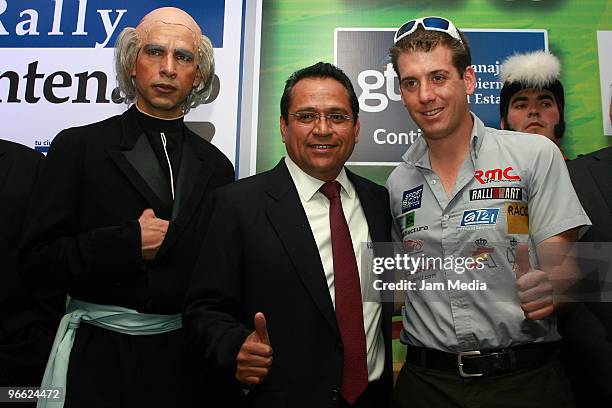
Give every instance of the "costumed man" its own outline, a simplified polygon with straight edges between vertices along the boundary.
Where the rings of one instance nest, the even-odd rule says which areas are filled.
[[[544,135],[559,146],[565,127],[564,114],[564,92],[560,79],[560,63],[556,56],[543,51],[538,51],[530,53],[515,55],[507,59],[501,66],[501,77],[504,82],[500,100],[501,127],[507,129]],[[612,322],[612,315],[607,304],[596,301],[586,303],[576,302],[564,313],[559,316],[559,331],[563,339],[561,360],[572,385],[577,407],[600,407],[612,405]],[[611,184],[610,147],[567,162],[573,186],[587,214],[595,223],[580,240],[584,242],[612,242],[612,228],[607,201],[605,184]],[[576,296],[583,297],[579,292],[601,293],[600,283],[605,280],[598,271],[592,276],[584,276]],[[588,267],[584,265],[583,273],[589,273]]]
[[[410,275],[417,289],[406,291],[400,340],[407,345],[406,361],[398,377],[395,388],[396,402],[403,407],[493,406],[498,407],[572,407],[572,396],[558,361],[558,335],[553,313],[559,305],[556,295],[574,282],[578,274],[573,258],[564,256],[569,243],[577,238],[576,228],[590,223],[573,190],[561,153],[554,143],[542,137],[488,128],[469,109],[467,97],[475,91],[476,79],[466,38],[450,20],[440,17],[426,17],[408,21],[397,30],[390,56],[398,78],[403,103],[423,134],[407,151],[388,179],[392,215],[395,221],[394,240],[421,242],[422,257],[434,259]]]
[[[184,115],[207,99],[214,75],[213,47],[193,18],[180,9],[167,7],[154,10],[143,18],[136,28],[125,28],[117,39],[115,58],[119,86],[126,99],[136,101],[125,113],[90,125],[63,130],[55,138],[48,153],[45,170],[35,188],[21,256],[25,277],[33,287],[64,287],[71,297],[68,312],[60,325],[44,376],[43,386],[66,386],[65,407],[148,406],[187,406],[184,397],[194,396],[194,389],[188,387],[192,375],[186,360],[181,317],[182,303],[206,227],[208,216],[202,205],[212,190],[234,180],[232,164],[218,149],[185,126]]]
[[[220,381],[231,387],[223,394],[234,401],[226,406],[311,408],[316,407],[388,407],[391,400],[392,388],[391,352],[390,344],[392,303],[381,304],[380,299],[362,297],[368,270],[366,242],[389,242],[391,225],[387,192],[384,188],[353,173],[343,167],[359,138],[359,104],[351,82],[343,72],[331,64],[320,62],[293,73],[287,80],[281,100],[280,132],[288,154],[273,169],[217,190],[210,199],[212,219],[188,293],[184,321],[192,344],[198,348],[201,363],[214,369]]]
[[[65,294],[61,291],[41,291],[34,293],[27,290],[18,273],[17,256],[23,222],[27,215],[28,203],[33,186],[42,168],[44,155],[19,144],[0,139],[0,257],[3,263],[0,273],[0,387],[39,387],[56,330],[65,306]],[[19,403],[23,408],[28,404]]]
[[[557,57],[545,51],[536,51],[529,53],[513,55],[504,61],[500,69],[500,78],[503,83],[499,102],[501,120],[500,127],[507,130],[544,135],[561,148],[561,140],[565,131],[564,108],[565,102],[563,85],[560,81],[561,66]]]

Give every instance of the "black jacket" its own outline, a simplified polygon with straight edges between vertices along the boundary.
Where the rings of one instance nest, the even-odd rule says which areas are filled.
[[[610,276],[610,250],[612,243],[612,147],[608,147],[568,162],[568,167],[574,187],[583,206],[593,224],[581,239],[581,244],[594,249],[593,243],[606,243],[606,247],[599,252],[604,252],[608,258],[608,263],[602,270],[585,256],[581,261],[581,270],[584,279],[581,283],[581,287],[593,301],[575,304],[559,317],[559,329],[565,341],[562,357],[568,376],[572,382],[578,408],[612,407],[612,302],[599,302],[593,299],[593,294],[609,293],[612,289],[612,280]]]
[[[211,196],[212,219],[189,290],[184,318],[185,329],[203,365],[208,366],[222,384],[235,383],[235,393],[227,391],[225,406],[313,408],[338,407],[338,393],[342,379],[343,357],[340,333],[316,243],[295,186],[283,161],[272,170],[237,182],[219,190]],[[274,354],[271,373],[244,398],[235,378],[237,354],[244,340],[253,329],[253,315],[261,310],[266,316],[269,335]],[[356,190],[367,220],[372,242],[390,242],[391,223],[387,190],[348,171],[348,175]],[[383,303],[382,326],[385,343],[385,370],[381,379],[389,401],[379,401],[379,407],[386,407],[392,396],[391,343],[391,304]],[[229,401],[237,395],[238,400]]]
[[[0,140],[0,258],[2,262],[0,273],[0,386],[39,386],[58,322],[63,312],[65,298],[61,291],[39,291],[33,293],[26,289],[17,269],[17,253],[24,219],[28,216],[28,203],[32,189],[43,163],[43,155],[16,143]]]

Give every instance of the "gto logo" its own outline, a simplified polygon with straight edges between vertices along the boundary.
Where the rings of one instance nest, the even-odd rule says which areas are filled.
[[[461,227],[481,225],[495,225],[497,222],[499,212],[499,208],[485,208],[483,209],[476,209],[468,210],[464,211],[460,226]]]
[[[510,166],[504,169],[493,169],[484,171],[479,169],[475,171],[474,176],[480,184],[485,184],[497,181],[519,181],[521,180],[520,176],[511,174],[514,169]]]

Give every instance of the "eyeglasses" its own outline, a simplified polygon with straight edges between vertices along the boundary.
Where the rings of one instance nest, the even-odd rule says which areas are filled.
[[[336,125],[340,125],[345,123],[350,120],[353,120],[353,117],[349,115],[340,113],[322,113],[311,111],[306,111],[302,112],[289,113],[289,115],[294,116],[298,122],[302,124],[307,125],[313,124],[316,120],[320,120],[323,116],[329,123]]]
[[[426,30],[443,32],[449,35],[453,38],[463,43],[456,27],[451,21],[445,18],[434,16],[420,18],[411,20],[403,24],[397,31],[394,38],[394,45],[403,38],[417,30],[419,24]]]

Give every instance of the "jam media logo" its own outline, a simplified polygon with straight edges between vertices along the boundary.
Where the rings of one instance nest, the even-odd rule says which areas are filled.
[[[497,199],[520,201],[522,200],[522,188],[518,187],[486,187],[488,188],[470,189],[469,192],[470,201]]]
[[[407,191],[404,191],[402,201],[402,213],[420,208],[421,207],[421,203],[423,191],[423,183],[419,186],[414,188]]]
[[[481,184],[486,184],[494,182],[498,182],[502,181],[505,182],[520,181],[521,179],[519,175],[512,174],[513,168],[510,166],[504,169],[496,168],[497,169],[486,170],[476,169],[474,175],[475,179]]]
[[[476,209],[468,210],[464,211],[462,219],[459,227],[465,227],[487,225],[494,225],[497,223],[499,211],[499,208],[485,208],[483,209]]]

